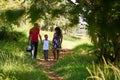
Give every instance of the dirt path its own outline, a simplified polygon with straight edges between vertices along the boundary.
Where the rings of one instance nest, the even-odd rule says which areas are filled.
[[[54,73],[51,69],[52,67],[57,61],[53,60],[53,56],[50,51],[49,59],[50,60],[46,61],[43,59],[39,59],[37,62],[38,66],[42,67],[44,71],[48,76],[51,80],[64,80],[63,77],[61,77]],[[60,58],[64,58],[63,57],[71,52],[71,50],[65,49],[63,50],[61,50],[60,54]]]

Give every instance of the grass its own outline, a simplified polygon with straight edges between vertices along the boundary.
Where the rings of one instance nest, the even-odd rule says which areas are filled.
[[[31,60],[30,58],[30,54],[26,52],[25,53],[25,49],[26,43],[22,42],[10,42],[0,41],[0,56],[1,54],[0,59],[0,80],[49,80],[45,73],[44,74],[43,70],[36,66],[36,62],[35,60]]]
[[[24,35],[23,38],[20,39],[19,42],[11,41],[11,43],[8,39],[8,41],[0,41],[0,56],[1,54],[0,59],[0,80],[49,80],[48,78],[41,68],[36,66],[36,61],[32,60],[31,61],[30,55],[29,53],[25,51],[25,49],[27,45],[27,39]],[[79,44],[77,43],[77,44],[72,41],[76,41],[78,42],[78,39],[76,40],[75,39],[70,37],[71,36],[65,36],[63,42],[63,48],[68,48],[69,44],[73,44],[72,47],[77,45]],[[43,40],[44,38],[44,34],[48,34],[49,35],[49,39],[52,40],[53,36],[53,32],[45,31],[41,31],[41,35]],[[39,43],[38,52],[38,58],[39,58],[43,57],[41,45]],[[26,34],[26,32],[23,33]],[[68,45],[65,44],[68,43]],[[65,38],[70,38],[68,39]],[[22,32],[21,30],[20,32]]]
[[[52,69],[59,75],[64,77],[65,80],[120,80],[120,67],[118,65],[120,64],[114,65],[110,63],[109,64],[95,63],[97,59],[98,58],[94,55],[90,53],[93,53],[94,47],[93,45],[89,44],[80,44],[80,45],[74,48],[72,53],[71,53],[58,61],[53,67]]]
[[[94,56],[88,54],[88,56],[84,55],[85,54],[81,52],[84,52],[84,49],[87,48],[87,50],[85,51],[90,52],[88,51],[94,47],[92,45],[84,44],[79,46],[78,46],[75,48],[74,49],[72,53],[67,56],[66,56],[58,61],[54,67],[53,68],[54,71],[61,76],[64,76],[65,80],[74,80],[72,79],[77,80],[85,80],[88,75],[89,77],[89,74],[87,70],[86,71],[86,67],[90,66],[88,67],[91,67],[92,61],[94,61],[94,57],[93,59]]]
[[[64,35],[63,36],[63,40],[62,47],[65,49],[73,49],[73,52],[61,59],[54,65],[52,69],[59,75],[64,77],[65,80],[120,80],[120,66],[119,64],[115,65],[111,64],[112,63],[107,64],[95,63],[97,59],[95,58],[97,57],[92,54],[94,50],[94,47],[90,42],[88,38],[76,38]],[[36,65],[36,61],[31,59],[30,58],[30,54],[24,51],[27,45],[27,39],[22,38],[19,42],[12,42],[0,41],[0,80],[49,80],[48,76],[44,73],[42,69]],[[49,40],[52,40],[53,36],[53,32],[45,31],[41,31],[41,35],[43,40],[44,38],[44,34],[48,34],[49,38]],[[38,58],[40,58],[43,56],[40,44],[39,43],[38,54]],[[84,44],[85,43],[87,44]]]

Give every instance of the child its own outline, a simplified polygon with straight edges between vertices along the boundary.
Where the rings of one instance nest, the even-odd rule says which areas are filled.
[[[61,49],[62,39],[63,38],[61,30],[59,27],[56,27],[55,29],[55,33],[54,34],[52,43],[53,47],[53,53],[54,59],[57,59],[58,61],[59,57],[60,49]],[[56,52],[57,52],[57,53],[56,54]]]
[[[48,34],[44,35],[45,40],[43,40],[43,46],[44,58],[47,62],[48,60],[48,53],[50,41],[48,39],[48,35],[46,35]]]

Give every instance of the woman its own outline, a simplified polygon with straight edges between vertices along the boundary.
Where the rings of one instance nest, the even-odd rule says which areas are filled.
[[[54,59],[58,59],[57,60],[59,59],[60,48],[61,50],[62,38],[63,38],[61,30],[58,26],[57,28],[56,26],[55,31],[52,42],[53,46],[53,53]]]
[[[38,36],[40,39],[42,45],[42,41],[40,33],[40,28],[38,24],[39,23],[35,23],[33,28],[30,29],[29,34],[28,43],[31,43],[31,49],[32,47],[31,52],[31,57],[34,59],[36,59],[37,54],[38,42]]]

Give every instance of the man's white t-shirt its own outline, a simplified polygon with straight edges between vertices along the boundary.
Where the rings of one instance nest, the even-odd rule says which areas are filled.
[[[49,46],[50,42],[49,40],[43,40],[43,50],[49,50]]]

